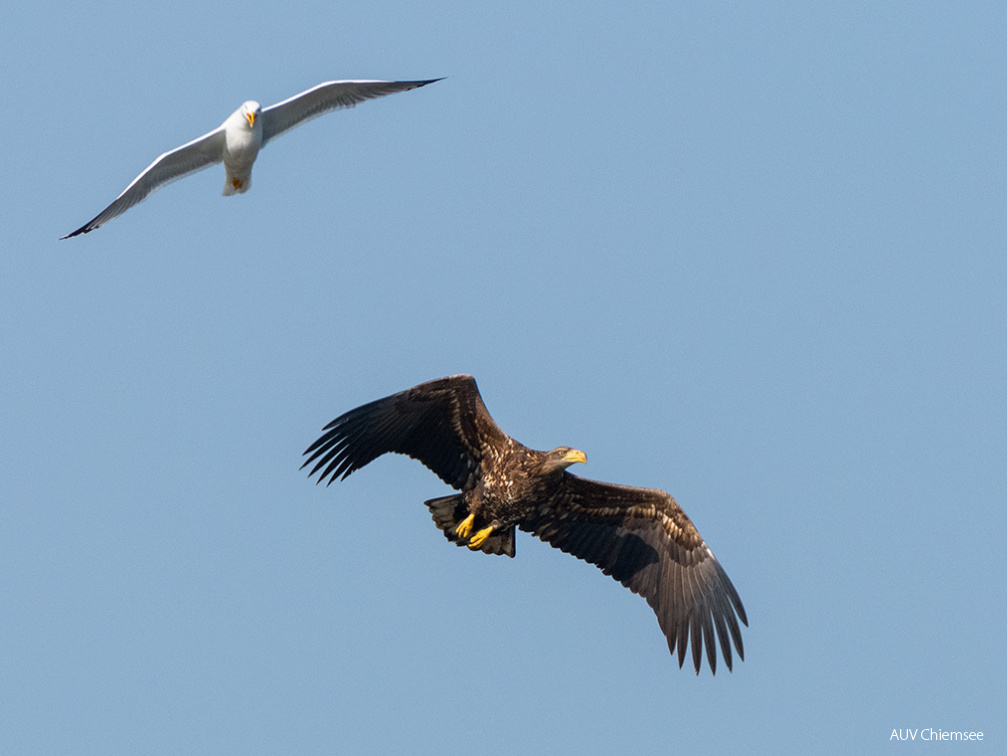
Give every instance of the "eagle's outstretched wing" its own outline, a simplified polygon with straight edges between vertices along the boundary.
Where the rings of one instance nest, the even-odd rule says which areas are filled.
[[[680,667],[684,662],[691,633],[693,666],[699,672],[704,644],[711,671],[716,673],[715,629],[727,669],[732,667],[731,638],[741,659],[745,658],[738,619],[747,625],[745,610],[731,581],[688,517],[671,496],[664,491],[602,483],[565,473],[563,484],[546,507],[518,526],[565,552],[592,563],[647,600],[655,612],[673,655],[677,644]]]
[[[482,401],[474,378],[467,375],[457,375],[428,382],[351,410],[328,424],[323,435],[304,452],[308,458],[302,467],[315,462],[310,474],[320,473],[318,482],[328,478],[328,483],[347,476],[384,453],[401,453],[418,460],[434,472],[446,483],[462,491],[474,485],[484,453],[489,445],[504,446],[509,439],[492,419]]]

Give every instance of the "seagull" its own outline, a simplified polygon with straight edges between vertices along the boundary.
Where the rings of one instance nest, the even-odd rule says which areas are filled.
[[[123,213],[166,184],[220,162],[225,164],[224,196],[247,192],[251,185],[251,170],[261,148],[274,138],[311,119],[337,109],[352,107],[367,100],[414,89],[442,79],[416,81],[344,80],[325,82],[285,100],[263,109],[257,101],[247,100],[215,130],[161,155],[133,180],[113,202],[90,221],[60,240],[88,233]]]

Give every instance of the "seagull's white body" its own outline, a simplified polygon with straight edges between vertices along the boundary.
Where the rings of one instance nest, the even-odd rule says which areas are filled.
[[[90,232],[129,209],[166,184],[219,162],[223,162],[225,167],[224,196],[246,192],[251,187],[251,170],[260,150],[272,139],[313,118],[336,109],[351,107],[366,100],[423,86],[440,79],[418,81],[347,80],[327,82],[264,109],[256,101],[247,101],[226,119],[220,127],[194,140],[161,155],[128,185],[115,200],[92,220],[63,239]]]
[[[260,104],[254,101],[247,101],[226,120],[222,126],[224,137],[222,159],[225,166],[225,182],[223,196],[246,192],[251,187],[251,169],[263,144],[263,129]],[[248,114],[254,114],[251,119]]]

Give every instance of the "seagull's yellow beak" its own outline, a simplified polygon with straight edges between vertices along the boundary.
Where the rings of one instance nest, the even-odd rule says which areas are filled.
[[[586,455],[582,450],[573,449],[564,454],[563,461],[570,463],[586,463],[587,459]]]
[[[254,127],[254,123],[256,118],[255,112],[246,112],[245,115],[250,127]]]

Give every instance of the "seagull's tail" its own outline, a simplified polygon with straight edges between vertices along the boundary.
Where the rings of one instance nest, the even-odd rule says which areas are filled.
[[[222,195],[227,196],[248,191],[251,185],[251,172],[250,170],[243,174],[234,173],[227,167],[225,184],[223,190]]]

